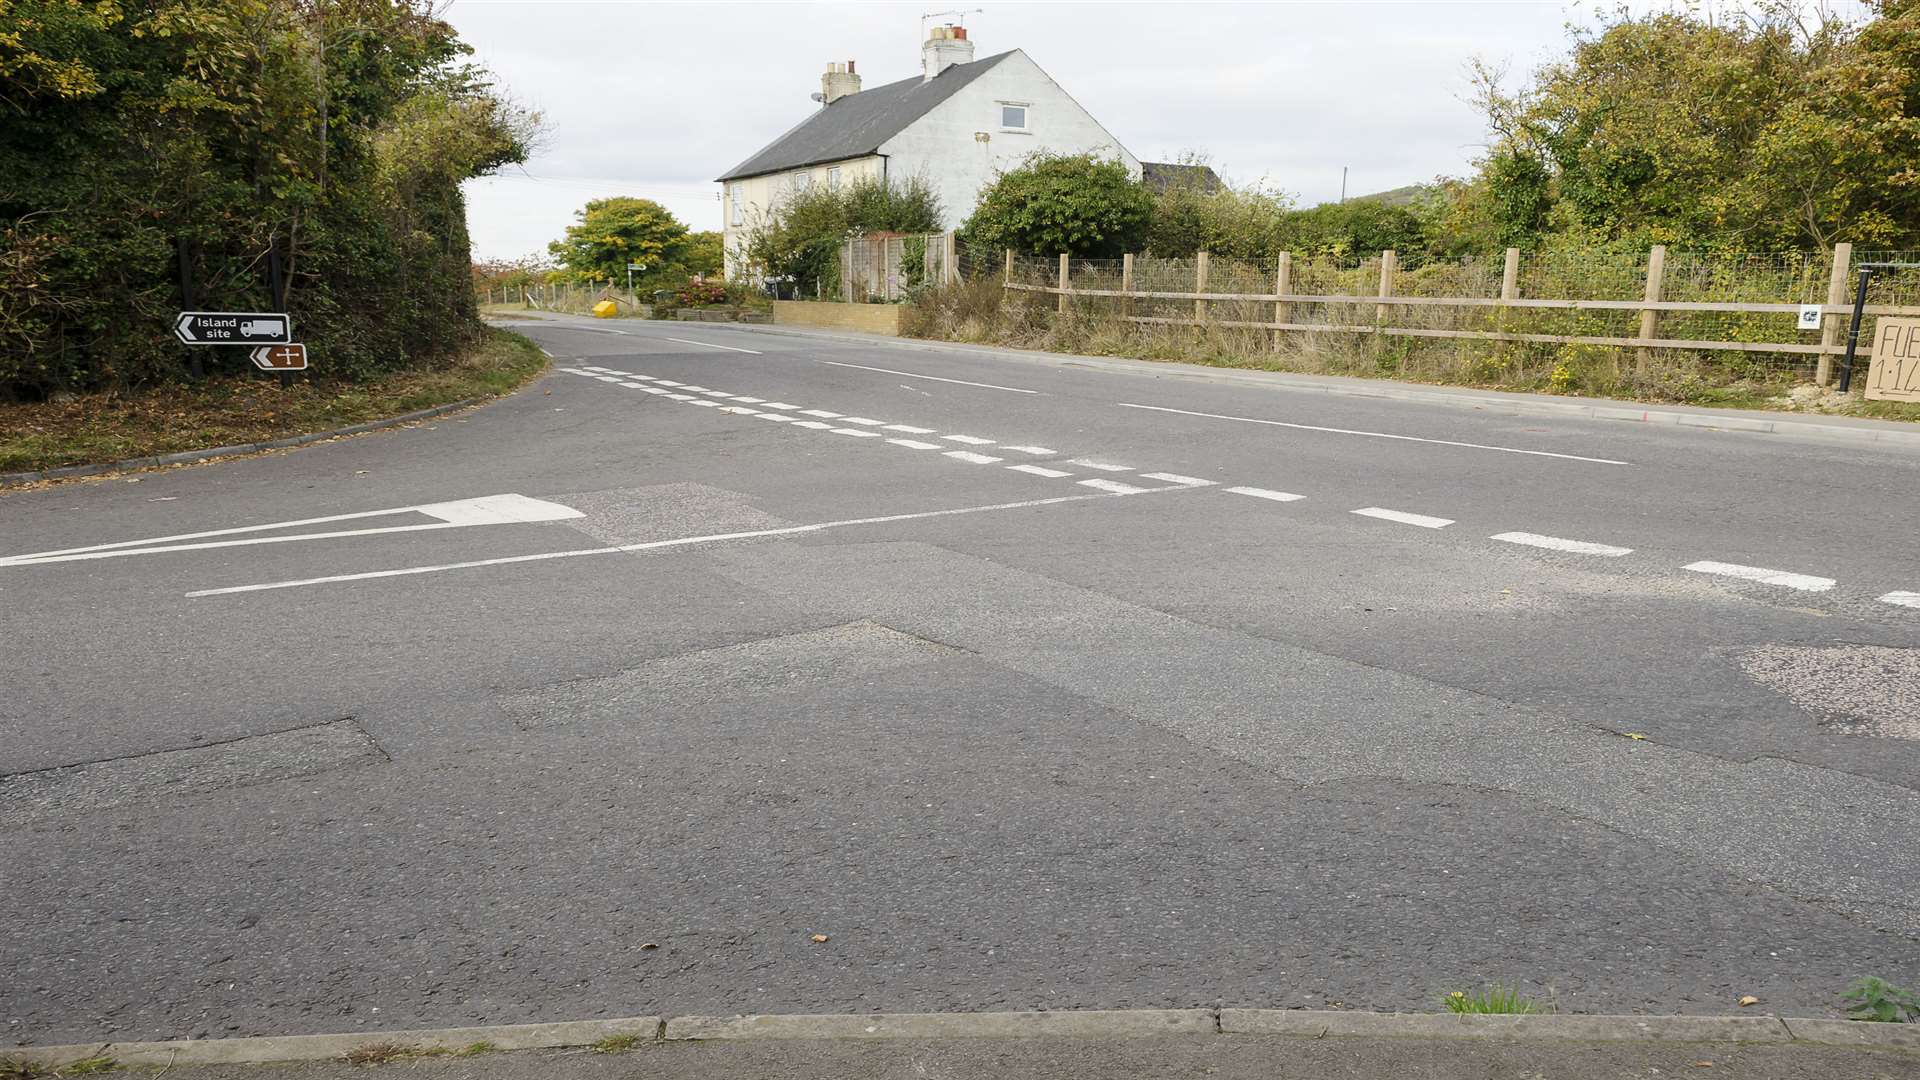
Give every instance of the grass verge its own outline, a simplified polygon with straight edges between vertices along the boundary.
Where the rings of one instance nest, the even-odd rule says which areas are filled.
[[[400,372],[363,383],[303,381],[286,388],[268,376],[232,375],[134,393],[96,393],[56,402],[0,405],[0,473],[92,464],[278,439],[373,421],[471,398],[504,395],[545,370],[547,357],[527,338],[499,329],[487,329],[472,349],[449,362]]]

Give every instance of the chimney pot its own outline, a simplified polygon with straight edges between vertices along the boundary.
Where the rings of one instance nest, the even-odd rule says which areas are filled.
[[[923,81],[931,81],[947,68],[955,64],[970,63],[974,58],[974,45],[967,37],[964,27],[944,25],[934,27],[930,30],[928,39],[923,43]]]
[[[819,98],[823,105],[829,105],[843,97],[859,93],[861,89],[861,78],[855,71],[854,61],[850,60],[842,62],[829,62],[827,69],[821,80],[821,91]]]

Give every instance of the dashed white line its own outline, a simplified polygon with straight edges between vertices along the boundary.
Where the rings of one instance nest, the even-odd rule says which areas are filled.
[[[1893,591],[1878,597],[1879,601],[1899,606],[1920,609],[1920,592],[1900,591]]]
[[[660,395],[668,394],[670,391],[656,387],[644,387],[645,391],[651,394]]]
[[[617,376],[609,375],[597,375],[592,377],[605,382],[620,382],[621,380]]]
[[[1050,478],[1058,478],[1072,476],[1072,473],[1030,464],[1021,464],[1019,465],[1008,466],[1008,470],[1021,472]]]
[[[941,449],[937,444],[907,439],[894,438],[886,440],[891,444],[915,450],[924,450]]]
[[[543,347],[539,350],[550,359],[555,358],[553,353]]]
[[[686,384],[683,388],[689,392],[700,393],[712,393],[712,389],[690,384]]]
[[[1104,479],[1090,479],[1078,481],[1080,485],[1117,494],[1128,494],[1145,493],[1151,490]]]
[[[1002,458],[965,451],[946,451],[944,456],[971,463],[986,464],[1000,462]]]
[[[795,421],[794,426],[804,428],[815,430],[830,430],[833,425],[818,421]]]
[[[1752,581],[1795,589],[1800,591],[1823,592],[1832,589],[1836,583],[1833,579],[1756,567],[1710,561],[1700,561],[1686,565],[1685,570]]]
[[[660,385],[672,387],[680,387],[686,384],[684,384],[674,381],[661,378],[656,380]]]
[[[820,363],[837,366],[884,373],[906,377],[1027,394],[1038,394],[1034,390],[932,376],[915,373],[848,363],[821,360]]]
[[[760,419],[778,422],[788,423],[793,422],[792,418],[778,413],[762,412],[755,415]]]
[[[900,424],[885,425],[885,430],[895,431],[910,434],[932,434],[935,429],[932,429]]]
[[[940,437],[946,440],[971,445],[992,445],[995,440],[960,434],[954,435],[944,435]]]
[[[787,410],[799,410],[801,406],[793,404],[781,402],[766,402],[768,409]]]
[[[715,401],[699,399],[694,399],[689,403],[703,407],[720,407],[720,403]]]
[[[1133,467],[1129,466],[1086,459],[1073,459],[1067,463],[1082,467],[1111,472],[1128,472],[1133,471]]]
[[[801,415],[811,416],[826,419],[835,419],[840,418],[842,414],[816,409],[802,410]]]
[[[733,400],[747,404],[760,404],[764,402],[764,399],[740,395],[735,395]]]
[[[1431,529],[1442,528],[1454,524],[1454,520],[1375,507],[1368,507],[1351,511],[1353,514]]]
[[[886,423],[881,420],[877,420],[869,418],[853,416],[848,416],[843,418],[847,423],[868,426],[882,426]]]
[[[1123,407],[1199,417],[1252,423],[1303,430],[1433,444],[1612,465],[1629,465],[1629,462],[1542,451],[1418,437],[1389,433],[1318,426],[1264,419],[1234,416],[1131,403],[1116,403]]]
[[[1170,473],[1144,473],[1140,475],[1146,479],[1152,479],[1192,487],[1215,486],[1216,481]]]
[[[1302,495],[1275,490],[1252,487],[1236,486],[1226,488],[1226,492],[1278,502],[1298,501],[1304,499]]]
[[[832,433],[853,437],[859,437],[863,438],[872,437],[881,437],[879,433],[856,428],[830,428]]]
[[[724,413],[743,415],[760,415],[760,410],[737,406],[725,406],[720,409]]]
[[[685,344],[697,345],[711,348],[757,355],[763,355],[759,351],[705,342],[667,337],[664,340]]]
[[[1024,453],[1037,456],[1046,456],[1056,454],[1056,450],[1038,446],[1003,446],[1002,449],[1010,451]]]
[[[1508,532],[1491,536],[1493,540],[1565,552],[1610,557],[1619,557],[1631,554],[1634,549],[1584,541],[1560,538],[1524,532]]]
[[[671,393],[667,395],[670,399],[683,402],[688,401],[695,400],[692,395],[677,393]]]

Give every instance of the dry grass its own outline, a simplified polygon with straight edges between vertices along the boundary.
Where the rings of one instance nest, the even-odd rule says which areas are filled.
[[[143,392],[89,394],[58,402],[0,405],[0,472],[26,471],[105,462],[271,440],[362,423],[461,400],[510,392],[544,369],[547,358],[525,337],[491,329],[475,348],[455,360],[362,383],[303,381],[283,389],[274,378],[249,375],[222,376],[191,385],[170,385]]]

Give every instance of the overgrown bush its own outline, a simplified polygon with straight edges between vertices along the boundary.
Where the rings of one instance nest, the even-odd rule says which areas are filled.
[[[1153,214],[1153,195],[1131,176],[1121,160],[1085,155],[1037,155],[1019,167],[1002,174],[987,188],[961,232],[963,242],[1032,255],[1068,254],[1095,257],[1115,257],[1142,249]]]
[[[941,231],[944,214],[937,195],[922,177],[891,181],[866,177],[838,189],[816,185],[789,194],[778,207],[749,229],[742,250],[742,263],[756,269],[762,277],[789,280],[798,294],[838,293],[840,250],[847,237],[874,232],[928,233]]]

